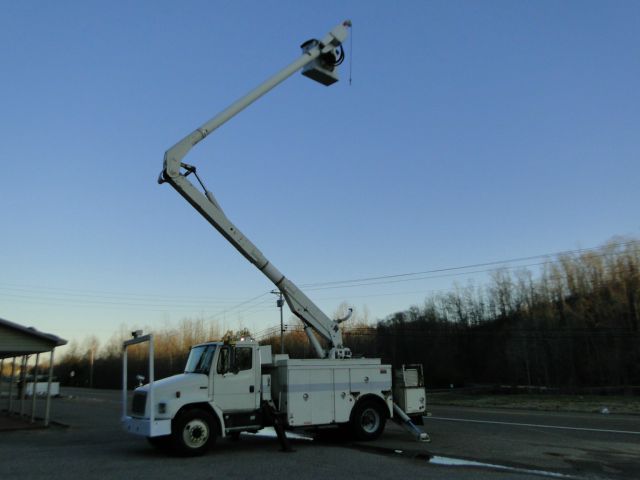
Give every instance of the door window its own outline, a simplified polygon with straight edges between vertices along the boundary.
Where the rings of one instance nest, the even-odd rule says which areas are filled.
[[[235,351],[235,371],[239,371],[250,370],[252,367],[252,353],[253,349],[250,347],[238,347]]]
[[[241,371],[252,370],[252,365],[253,349],[250,347],[238,347],[232,350],[230,347],[222,347],[218,358],[217,371],[218,374],[233,373],[235,374]]]

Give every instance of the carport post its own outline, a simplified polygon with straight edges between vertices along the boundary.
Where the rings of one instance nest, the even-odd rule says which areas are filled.
[[[149,336],[149,389],[150,415],[150,428],[153,428],[155,411],[154,394],[154,390],[153,386],[154,380],[154,345],[153,336],[151,333]]]
[[[40,353],[36,353],[36,358],[33,377],[34,377],[32,391],[32,395],[31,416],[30,423],[34,423],[35,417],[36,402],[37,384],[38,369],[39,357]]]
[[[17,358],[13,357],[11,374],[10,381],[9,390],[9,394],[8,413],[10,414],[12,410],[12,406],[13,400],[12,394],[15,371],[15,363],[16,359]]]
[[[20,416],[24,416],[24,407],[26,391],[26,375],[28,359],[28,355],[24,355],[22,364],[21,373],[21,380],[20,387],[21,385],[20,398]]]
[[[47,393],[45,411],[44,425],[45,427],[49,425],[50,412],[51,386],[52,377],[53,373],[54,357],[54,353],[55,347],[51,350],[50,357],[50,361],[48,377]]]
[[[4,358],[3,358],[1,359],[0,360],[0,399],[2,396],[2,385],[4,361]]]
[[[127,415],[127,368],[128,370],[127,346],[123,344],[123,370],[122,379],[123,383],[122,394],[122,420],[124,421]]]

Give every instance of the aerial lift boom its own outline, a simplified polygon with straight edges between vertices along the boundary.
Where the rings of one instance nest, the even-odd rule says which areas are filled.
[[[302,45],[303,53],[299,58],[178,142],[165,153],[163,169],[158,180],[160,184],[166,182],[172,186],[221,234],[246,258],[260,270],[281,292],[292,312],[302,321],[309,340],[319,358],[351,358],[351,351],[343,345],[339,324],[348,319],[350,313],[345,318],[332,320],[323,312],[290,280],[283,275],[263,254],[228,218],[211,192],[207,190],[197,175],[196,167],[181,162],[190,149],[245,108],[299,70],[306,76],[326,85],[330,85],[338,80],[336,69],[344,57],[343,43],[347,36],[351,21],[346,21],[338,25],[321,40],[309,40]],[[315,331],[328,342],[329,348],[324,350],[311,330]],[[195,176],[205,192],[195,187],[187,177],[192,174]]]

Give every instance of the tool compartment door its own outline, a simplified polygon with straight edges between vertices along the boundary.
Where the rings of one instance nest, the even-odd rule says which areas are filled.
[[[309,373],[307,369],[289,369],[288,374],[288,380],[286,388],[287,411],[288,421],[289,425],[293,426],[312,425],[312,409],[311,400],[309,392]]]
[[[334,380],[333,369],[302,368],[289,369],[287,392],[287,399],[288,421],[290,426],[318,425],[329,424],[335,422],[334,389]]]
[[[334,375],[334,383],[335,389],[334,394],[335,416],[335,421],[338,423],[348,422],[350,418],[351,410],[353,406],[353,398],[350,393],[350,377],[348,368],[338,368],[333,371]]]
[[[335,419],[334,400],[334,369],[313,369],[309,371],[312,409],[312,421],[314,425],[319,425],[333,423]]]
[[[361,394],[370,393],[376,393],[380,395],[383,391],[391,391],[391,377],[390,368],[384,365],[372,367],[355,367],[350,369],[350,387],[352,392],[357,392]]]

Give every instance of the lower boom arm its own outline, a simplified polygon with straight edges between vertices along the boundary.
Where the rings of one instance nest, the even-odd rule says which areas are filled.
[[[343,346],[341,331],[338,326],[339,321],[332,320],[327,316],[292,282],[283,275],[262,253],[228,218],[217,203],[208,195],[204,194],[189,181],[183,173],[177,177],[162,176],[162,181],[166,181],[170,184],[222,235],[244,256],[262,272],[282,293],[290,309],[304,323],[306,332],[319,358],[341,358],[350,357],[350,350]],[[323,350],[308,327],[314,330],[329,342],[331,348],[327,351]]]

